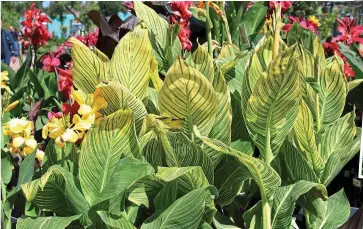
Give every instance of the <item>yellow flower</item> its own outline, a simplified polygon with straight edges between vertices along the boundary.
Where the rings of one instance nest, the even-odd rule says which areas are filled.
[[[13,109],[19,104],[19,100],[17,100],[15,101],[6,107],[4,111],[7,112],[11,111]]]
[[[8,145],[9,151],[13,154],[17,153],[23,156],[26,156],[33,152],[37,147],[37,143],[32,134],[34,127],[34,126],[33,122],[25,120],[24,118],[22,119],[15,118],[6,123],[3,129],[3,133],[6,135],[11,137],[11,141]]]
[[[35,157],[40,161],[44,161],[44,157],[45,155],[44,151],[37,149]]]
[[[312,21],[312,22],[318,26],[320,26],[321,25],[319,21],[316,17],[315,15],[311,15],[313,16],[309,16],[308,19]]]
[[[5,88],[7,83],[9,80],[8,75],[8,71],[2,71],[1,74],[1,88]]]

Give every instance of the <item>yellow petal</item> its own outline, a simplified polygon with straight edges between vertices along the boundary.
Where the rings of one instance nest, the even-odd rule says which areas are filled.
[[[25,146],[23,150],[23,152],[26,154],[24,155],[28,155],[31,154],[34,150],[34,148],[27,146]]]
[[[89,105],[85,104],[82,104],[79,109],[78,112],[80,115],[89,114],[91,111],[92,113],[92,109]]]
[[[15,137],[12,142],[14,147],[18,147],[22,146],[25,141],[25,140],[24,138],[19,136],[20,137]]]
[[[35,139],[31,138],[26,140],[25,141],[26,146],[31,147],[29,148],[35,149],[37,146],[37,141]]]
[[[65,133],[62,136],[62,140],[66,142],[70,142],[74,143],[78,140],[78,136],[75,131],[71,129],[67,129]]]
[[[80,105],[85,103],[85,98],[86,96],[82,91],[78,90],[78,91],[74,89],[72,89],[71,93],[70,97],[71,95],[71,98],[75,100],[75,102],[76,100],[79,105],[80,103]]]
[[[77,124],[81,119],[79,115],[77,114],[76,113],[73,117],[72,122],[75,124]]]
[[[2,77],[7,77],[8,75],[8,71],[2,71],[1,74]]]
[[[11,111],[13,109],[19,104],[19,100],[17,100],[15,101],[9,105],[8,105],[4,111],[7,112]]]
[[[45,139],[47,138],[48,134],[48,125],[47,123],[44,127],[43,125],[42,134],[42,138]]]
[[[101,97],[99,97],[95,99],[94,102],[94,108],[93,106],[94,111],[98,111],[98,110],[106,108],[108,105],[107,101],[103,98]]]
[[[65,145],[61,138],[62,137],[57,137],[55,141],[55,143],[56,143],[58,147],[63,148]]]
[[[20,133],[25,130],[26,126],[27,126],[28,122],[27,120],[21,119],[15,118],[17,119],[13,119],[9,121],[8,126],[9,130],[14,133]]]
[[[44,151],[37,149],[36,154],[35,158],[36,157],[39,161],[44,161],[44,157],[45,155]]]

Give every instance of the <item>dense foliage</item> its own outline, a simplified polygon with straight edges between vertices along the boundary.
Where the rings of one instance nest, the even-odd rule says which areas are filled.
[[[355,111],[343,114],[347,94],[362,81],[347,79],[344,73],[344,62],[340,56],[326,57],[323,45],[313,32],[297,23],[292,24],[287,35],[281,38],[282,23],[281,4],[270,4],[270,9],[262,3],[253,4],[231,3],[226,9],[219,3],[173,6],[182,13],[187,13],[186,17],[176,17],[174,23],[178,23],[193,14],[206,23],[207,43],[198,45],[192,53],[188,51],[189,41],[184,45],[179,32],[188,25],[170,24],[149,7],[139,1],[132,5],[139,22],[132,30],[121,37],[110,58],[94,46],[89,47],[76,38],[70,38],[67,45],[71,47],[72,61],[63,60],[66,48],[48,54],[41,60],[43,69],[32,67],[30,56],[17,73],[12,72],[2,75],[2,87],[7,88],[4,93],[2,162],[2,208],[4,228],[11,228],[12,207],[23,198],[22,215],[17,221],[17,228],[185,228],[246,228],[281,229],[292,228],[295,223],[293,216],[295,207],[303,208],[307,228],[337,228],[348,219],[350,207],[344,191],[328,194],[326,188],[343,167],[360,149],[361,129],[354,125]],[[34,101],[23,101],[23,93],[34,96]],[[17,182],[12,180],[13,169],[18,174]],[[261,29],[266,32],[258,34]]]

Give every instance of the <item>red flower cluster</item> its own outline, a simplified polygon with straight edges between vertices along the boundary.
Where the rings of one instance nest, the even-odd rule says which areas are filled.
[[[190,40],[189,40],[191,33],[191,31],[189,27],[190,23],[189,21],[192,16],[192,12],[188,9],[195,4],[191,1],[182,1],[180,2],[170,2],[169,5],[172,11],[172,15],[170,17],[171,22],[174,23],[178,23],[180,30],[178,37],[182,45],[183,50],[187,50],[190,51],[192,46],[192,44]]]
[[[70,118],[71,120],[76,113],[77,115],[78,109],[79,111],[80,105],[75,101],[74,100],[73,104],[63,103],[62,106],[62,111],[60,112],[48,112],[48,118],[50,122],[54,117],[60,119],[58,118],[62,118],[65,114],[66,115],[70,114]]]
[[[302,28],[307,29],[313,31],[316,35],[318,32],[317,30],[319,25],[317,24],[313,21],[309,19],[306,20],[304,19],[291,16],[289,17],[290,23],[283,26],[282,31],[289,32],[294,23],[299,23]]]
[[[337,30],[342,34],[335,38],[335,41],[338,41],[343,42],[348,45],[349,45],[353,44],[357,42],[358,43],[363,44],[363,38],[359,37],[363,34],[363,26],[357,25],[356,26],[356,22],[354,18],[352,20],[348,17],[344,17],[342,20],[338,19],[337,20],[339,24],[337,28]]]
[[[87,46],[89,47],[94,46],[96,45],[98,38],[99,31],[97,28],[96,30],[90,33],[83,36],[77,36],[75,37]]]
[[[323,43],[324,48],[328,55],[332,55],[336,54],[342,58],[345,64],[344,65],[344,73],[347,78],[349,77],[353,77],[356,75],[355,74],[345,56],[340,52],[338,42],[342,42],[349,46],[350,46],[356,43],[363,44],[363,38],[359,37],[363,34],[363,26],[357,25],[356,24],[355,19],[351,19],[345,16],[342,20],[338,19],[337,20],[339,24],[337,28],[337,29],[341,34],[334,38],[330,41],[327,41]],[[363,56],[360,50],[359,51],[361,56]]]
[[[71,90],[73,85],[72,76],[72,72],[71,68],[66,70],[59,68],[57,68],[59,78],[58,81],[58,91],[62,92],[63,95],[66,100],[68,100],[71,93]]]
[[[46,16],[41,14],[40,9],[35,8],[35,3],[32,3],[29,10],[26,10],[24,14],[25,20],[21,22],[22,26],[23,26],[22,30],[23,36],[29,40],[25,42],[25,46],[29,44],[29,41],[34,47],[39,47],[40,45],[47,44],[47,41],[51,38],[51,34],[48,32],[46,26],[42,23],[47,23],[47,22],[51,23],[50,19]]]
[[[277,5],[281,5],[281,14],[283,14],[287,12],[290,7],[291,7],[293,2],[291,1],[270,1],[269,4],[269,10],[266,16],[267,19],[271,19],[270,18],[276,8]]]

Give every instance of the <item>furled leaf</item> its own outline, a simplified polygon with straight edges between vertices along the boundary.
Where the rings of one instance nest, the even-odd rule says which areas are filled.
[[[153,59],[152,54],[152,48],[148,36],[148,31],[138,26],[134,28],[134,30],[126,34],[120,41],[116,48],[111,60],[110,65],[110,78],[118,81],[127,88],[138,98],[143,99],[147,94],[147,88],[149,84],[150,80],[149,73],[151,70],[151,64]]]
[[[197,125],[203,135],[207,135],[210,131],[214,122],[217,109],[217,100],[215,92],[211,84],[204,75],[203,75],[197,70],[185,64],[181,58],[178,58],[168,72],[162,88],[159,95],[159,102],[161,114],[181,119],[185,119],[184,126],[184,133],[188,136],[193,136],[193,125]]]
[[[355,79],[357,80],[353,80],[349,82],[348,83],[349,90],[348,92],[352,91],[353,89],[360,85],[363,81],[363,79]]]
[[[48,228],[57,229],[63,229],[67,227],[73,222],[79,219],[81,215],[74,215],[76,216],[64,217],[59,217],[55,216],[49,217],[39,217],[34,219],[29,217],[29,218],[20,219],[17,221],[16,228],[21,229],[35,228],[40,229],[50,229]]]
[[[313,53],[314,40],[316,36],[315,35],[313,32],[307,29],[302,28],[299,23],[294,23],[289,32],[287,38],[287,45],[289,45],[290,46],[296,43],[302,44],[301,45],[312,53]]]
[[[132,112],[129,110],[121,110],[101,120],[97,126],[89,131],[82,143],[79,164],[79,174],[81,187],[87,201],[92,206],[102,192],[106,187],[106,185],[112,176],[119,160],[123,156],[130,156],[139,157],[139,151],[135,134],[133,127]]]

